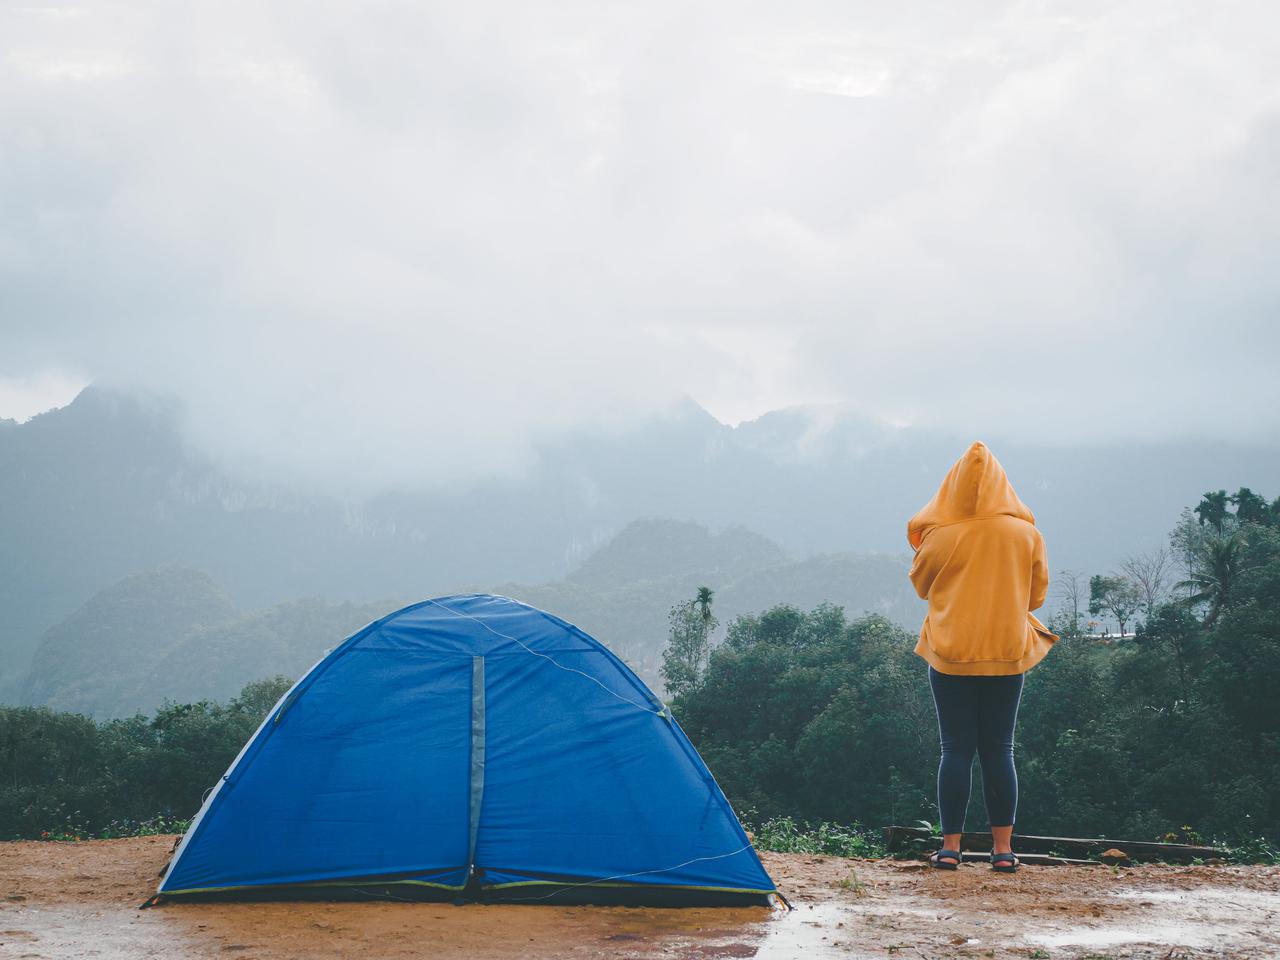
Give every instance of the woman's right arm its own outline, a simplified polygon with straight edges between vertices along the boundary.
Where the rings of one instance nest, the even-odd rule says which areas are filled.
[[[1043,537],[1037,529],[1032,565],[1029,611],[1033,611],[1041,607],[1046,600],[1049,577],[1047,558],[1047,553]]]

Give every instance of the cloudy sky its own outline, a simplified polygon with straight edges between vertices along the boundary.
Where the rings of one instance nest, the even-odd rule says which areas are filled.
[[[646,3],[118,2],[70,3],[0,2],[0,416],[22,417],[64,401],[88,380],[179,395],[197,441],[241,460],[317,473],[394,451],[406,475],[478,473],[510,464],[533,438],[586,423],[625,424],[689,394],[728,423],[791,404],[837,403],[889,421],[1055,440],[1223,432],[1264,439],[1280,429],[1280,11],[1271,3],[1136,2]]]

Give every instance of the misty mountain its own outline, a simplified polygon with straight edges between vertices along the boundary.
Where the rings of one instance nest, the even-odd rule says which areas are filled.
[[[405,598],[362,604],[333,604],[317,599],[293,601],[246,614],[236,610],[225,593],[207,574],[187,569],[165,568],[129,576],[100,592],[43,636],[24,687],[23,701],[107,718],[152,710],[165,699],[181,702],[232,697],[249,681],[279,674],[297,677],[344,637],[409,601]],[[824,601],[839,603],[855,614],[873,610],[899,620],[918,619],[917,603],[906,579],[904,557],[841,555],[791,562],[777,544],[741,528],[716,533],[690,522],[648,519],[630,524],[565,579],[541,585],[508,584],[491,590],[543,607],[579,625],[620,654],[656,689],[661,689],[658,667],[667,636],[667,613],[674,604],[691,599],[699,586],[709,585],[716,591],[715,609],[725,625],[735,616],[786,601],[808,608]]]
[[[905,625],[918,627],[922,608],[907,579],[908,560],[902,555],[829,554],[793,562],[772,540],[738,527],[715,534],[696,523],[648,519],[631,523],[565,579],[541,585],[502,584],[491,590],[546,609],[577,624],[615,651],[653,687],[660,690],[659,661],[668,636],[668,613],[675,604],[690,600],[701,585],[714,590],[714,609],[723,629],[735,617],[784,602],[808,609],[824,601],[841,605],[853,616],[875,611]]]
[[[792,557],[905,552],[904,522],[933,492],[942,474],[973,438],[886,427],[832,408],[782,410],[731,429],[691,403],[620,432],[581,430],[541,446],[535,463],[519,474],[439,489],[393,490],[360,499],[344,499],[236,475],[186,443],[179,407],[154,399],[90,387],[68,406],[0,429],[0,693],[0,700],[14,700],[40,637],[97,593],[125,577],[164,565],[205,571],[239,610],[258,610],[303,597],[359,604],[386,597],[417,598],[451,592],[466,584],[561,582],[600,546],[638,517],[671,517],[722,530],[738,526],[757,532]],[[1029,445],[987,437],[1044,530],[1053,567],[1105,572],[1126,554],[1163,543],[1170,519],[1211,487],[1269,486],[1280,472],[1280,446],[1251,446],[1212,440],[1077,446]],[[634,559],[628,578],[660,576],[662,547],[652,557]],[[589,565],[568,592],[595,590]],[[429,443],[430,437],[405,437],[405,443]]]
[[[179,638],[208,624],[222,623],[238,615],[226,594],[206,575],[196,570],[157,570],[131,576],[96,594],[70,616],[47,631],[35,653],[24,693],[24,701],[82,713],[119,716],[155,706],[137,681],[151,663],[174,647]]]
[[[151,712],[166,699],[181,702],[227,698],[251,680],[282,674],[297,677],[331,647],[361,627],[402,604],[391,600],[369,605],[331,604],[317,600],[294,601],[246,614],[234,608],[227,595],[206,573],[189,569],[163,568],[132,575],[96,594],[77,611],[45,633],[35,652],[22,695],[23,702],[102,717],[118,717]]]

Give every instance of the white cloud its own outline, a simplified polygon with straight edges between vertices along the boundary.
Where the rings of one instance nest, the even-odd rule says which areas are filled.
[[[224,454],[270,467],[353,481],[446,479],[518,465],[532,438],[586,421],[621,422],[688,392],[734,421],[784,403],[845,401],[892,420],[1052,438],[1222,430],[1268,437],[1280,426],[1274,252],[1280,225],[1280,29],[1271,5],[1142,1],[1122,4],[951,3],[920,6],[683,4],[123,3],[3,9],[0,27],[0,375],[21,378],[54,366],[182,394],[198,438]]]
[[[66,371],[45,369],[24,377],[0,376],[0,418],[25,421],[36,415],[66,405],[85,387],[87,382],[84,377]]]

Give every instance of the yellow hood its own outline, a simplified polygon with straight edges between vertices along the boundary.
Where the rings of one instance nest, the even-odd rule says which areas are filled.
[[[1017,496],[1002,466],[984,443],[976,440],[952,467],[935,495],[908,523],[908,540],[913,549],[918,550],[926,534],[936,526],[982,517],[1011,516],[1035,524],[1034,514]]]

